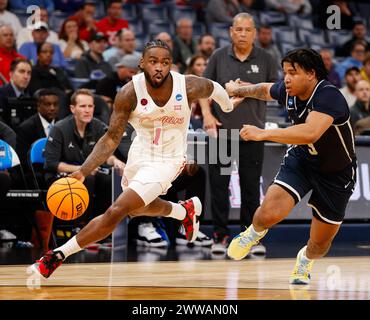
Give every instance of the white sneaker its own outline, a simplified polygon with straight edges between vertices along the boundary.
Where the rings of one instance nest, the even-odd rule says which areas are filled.
[[[213,242],[214,243],[213,239],[209,237],[199,230],[198,233],[196,240],[194,242],[195,245],[198,246],[204,247],[207,246],[212,246]]]
[[[137,244],[139,245],[143,245],[149,247],[166,247],[169,245],[168,244],[161,236],[156,230],[152,223],[150,221],[149,223],[145,223],[139,224],[138,229],[138,233]]]
[[[194,243],[195,246],[202,246],[200,247],[211,246],[213,243],[213,239],[210,238],[199,230],[196,238],[193,243]],[[185,231],[183,227],[180,227],[178,234],[176,238],[176,244],[179,245],[185,245],[189,244],[189,242],[186,238]]]
[[[259,243],[251,247],[250,254],[265,255],[266,253],[266,248],[263,244]]]

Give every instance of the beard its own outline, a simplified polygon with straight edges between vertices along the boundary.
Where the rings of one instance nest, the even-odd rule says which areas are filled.
[[[168,77],[171,74],[169,73],[163,78],[161,82],[156,83],[155,84],[152,80],[148,72],[144,70],[144,73],[146,81],[154,88],[159,88],[163,85],[165,81]]]

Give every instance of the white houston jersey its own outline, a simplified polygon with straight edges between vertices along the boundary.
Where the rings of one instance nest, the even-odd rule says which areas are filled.
[[[191,112],[187,99],[185,76],[176,72],[171,71],[173,82],[173,87],[171,95],[166,104],[162,107],[157,106],[147,91],[144,72],[132,77],[137,100],[137,104],[135,109],[130,116],[129,121],[136,131],[137,135],[132,143],[129,154],[130,161],[160,161],[183,162],[186,155],[187,143],[187,135]]]

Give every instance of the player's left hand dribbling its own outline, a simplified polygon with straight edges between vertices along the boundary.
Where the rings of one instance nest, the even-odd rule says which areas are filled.
[[[240,135],[243,140],[248,141],[259,141],[263,140],[263,134],[264,130],[259,128],[255,126],[249,125],[243,125],[243,127],[240,131]]]

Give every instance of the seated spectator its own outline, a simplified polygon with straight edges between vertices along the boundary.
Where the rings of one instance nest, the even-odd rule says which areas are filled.
[[[370,83],[370,52],[368,52],[365,57],[362,68],[361,67],[360,73],[362,78]]]
[[[16,151],[19,156],[27,177],[27,153],[33,143],[37,140],[48,136],[51,128],[57,120],[59,109],[59,98],[57,93],[51,89],[40,89],[36,92],[37,106],[37,113],[32,116],[20,124],[16,130],[17,138]]]
[[[358,21],[354,23],[352,30],[352,38],[336,49],[336,55],[339,56],[346,57],[351,55],[351,50],[355,42],[359,41],[367,43],[366,44],[366,51],[370,51],[370,44],[366,39],[366,28],[365,24],[361,21]]]
[[[41,88],[57,88],[61,92],[65,94],[69,94],[73,89],[72,85],[69,80],[63,68],[52,66],[52,60],[54,53],[54,46],[49,43],[42,43],[37,46],[37,62],[35,66],[33,66],[31,80],[28,88],[31,94],[33,94]],[[60,101],[61,105],[66,101]]]
[[[170,34],[166,32],[160,32],[153,38],[156,40],[160,40],[166,43],[173,52],[173,42],[172,38]]]
[[[174,39],[173,59],[173,63],[177,65],[179,68],[180,73],[184,73],[187,65],[191,58],[195,54],[197,46],[196,42],[193,38],[193,28],[192,21],[186,18],[182,18],[177,21],[176,35]]]
[[[15,38],[20,30],[21,30],[22,26],[18,17],[14,14],[6,9],[8,5],[8,0],[3,0],[1,1],[0,2],[0,25],[6,25],[10,26],[15,36]]]
[[[45,150],[45,161],[46,179],[48,186],[61,175],[67,174],[78,170],[82,164],[90,154],[98,140],[106,133],[107,126],[99,120],[93,118],[94,108],[94,100],[91,91],[84,89],[79,89],[72,95],[70,108],[71,108],[72,115],[57,122],[51,129]],[[83,224],[95,216],[104,213],[111,203],[111,177],[105,173],[101,172],[100,168],[96,168],[91,175],[87,176],[84,182],[89,192],[91,205],[89,205],[87,212],[73,223]],[[118,169],[122,175],[124,164],[113,155],[108,158],[106,164]]]
[[[324,63],[325,67],[328,72],[328,80],[334,85],[338,88],[341,88],[341,81],[339,75],[335,70],[335,67],[333,63],[332,57],[333,55],[331,50],[327,49],[320,49],[320,54]]]
[[[19,49],[24,43],[29,42],[33,42],[32,32],[34,27],[34,25],[37,21],[34,19],[32,22],[32,24],[28,25],[20,30],[17,36],[16,41],[17,48],[19,51]],[[40,7],[39,14],[38,16],[36,11],[35,16],[38,20],[47,24],[48,24],[49,20],[48,11],[44,8]],[[46,37],[46,42],[57,44],[58,44],[59,40],[58,35],[55,31],[51,30],[49,30],[49,34],[47,38]]]
[[[364,80],[360,80],[356,85],[356,92],[355,92],[357,100],[353,106],[350,110],[351,118],[351,124],[355,135],[370,135],[370,84]]]
[[[210,0],[207,5],[205,18],[207,26],[210,27],[212,23],[228,23],[231,25],[233,21],[233,17],[241,11],[238,0]]]
[[[201,77],[206,67],[207,62],[207,58],[199,54],[197,54],[192,57],[186,70],[184,74],[190,74],[195,75]],[[207,103],[207,100],[201,99],[197,101],[192,102],[191,107],[191,117],[190,121],[191,125],[194,130],[203,128],[203,119],[202,112],[201,103]],[[209,105],[211,103],[212,99],[208,101]]]
[[[12,184],[12,179],[10,174],[8,170],[4,170],[0,171],[0,201],[3,201],[9,189],[11,188]],[[6,124],[0,120],[0,139],[6,142],[10,145],[15,149],[15,145],[16,135],[14,131]]]
[[[94,18],[96,11],[96,2],[92,0],[92,1],[86,0],[88,1],[85,1],[81,9],[74,15],[69,17],[68,20],[74,20],[78,23],[80,39],[85,41],[89,41],[90,37],[95,33],[97,32],[96,22]]]
[[[261,25],[263,26],[258,27],[257,38],[255,41],[255,44],[260,47],[264,49],[271,54],[279,67],[280,69],[281,61],[281,55],[279,50],[275,44],[274,45],[273,39],[272,30],[270,26],[266,25]]]
[[[357,67],[352,67],[348,69],[347,68],[345,75],[345,86],[340,89],[341,92],[345,98],[349,107],[351,108],[354,104],[356,100],[355,92],[355,88],[358,81],[361,80],[360,71]]]
[[[11,63],[10,70],[10,83],[7,84],[0,88],[0,113],[5,121],[10,121],[9,98],[17,98],[28,97],[30,96],[27,88],[31,79],[32,66],[29,60],[22,59],[16,59]]]
[[[207,58],[207,61],[214,51],[216,47],[216,42],[214,38],[211,34],[205,34],[201,36],[198,41],[198,53]]]
[[[89,45],[89,50],[83,54],[76,64],[75,69],[75,76],[78,78],[94,79],[99,80],[111,74],[113,70],[109,63],[104,60],[102,55],[107,45],[107,39],[105,35],[101,33],[96,33],[90,38]],[[99,73],[98,77],[93,75]]]
[[[45,42],[49,35],[49,30],[48,25],[44,22],[40,22],[33,25],[32,35],[33,41],[29,42],[23,43],[19,50],[20,54],[21,54],[31,61],[35,65],[37,62],[37,49],[38,45]],[[55,44],[51,44],[53,47],[52,65],[56,67],[66,67],[67,63],[66,62],[63,54],[59,45]]]
[[[80,39],[78,25],[76,21],[66,19],[62,25],[59,35],[59,45],[63,53],[65,58],[79,59],[84,52],[88,51],[89,47],[86,41]]]
[[[122,0],[109,0],[107,8],[107,16],[96,23],[96,25],[98,32],[101,32],[107,37],[109,45],[114,45],[116,41],[116,34],[119,30],[124,29],[128,29],[129,27],[128,21],[122,18]]]
[[[107,77],[99,81],[97,84],[95,93],[101,95],[108,104],[109,106],[113,107],[113,102],[118,91],[127,83],[132,79],[132,76],[138,73],[139,69],[140,58],[132,54],[128,54],[123,56],[120,62],[115,65],[116,71]]]
[[[108,49],[103,52],[104,61],[108,61],[112,68],[115,70],[115,66],[124,56],[128,54],[134,54],[137,58],[141,59],[141,53],[136,50],[136,39],[135,34],[132,30],[126,29],[122,29],[118,32],[117,39],[118,37],[117,45]]]
[[[353,46],[351,50],[351,56],[347,57],[345,60],[338,64],[337,63],[336,70],[340,77],[341,81],[343,81],[345,73],[345,71],[349,68],[353,66],[355,66],[359,69],[362,67],[365,56],[366,49],[365,46],[364,42],[358,41],[353,44]]]
[[[301,14],[306,15],[311,14],[312,10],[312,8],[309,0],[265,0],[265,2],[267,9],[270,9],[278,11],[283,13],[290,14]]]
[[[4,26],[0,26],[0,62],[1,60],[0,67],[0,85],[3,85],[9,82],[10,78],[10,68],[12,61],[18,58],[25,58],[14,49],[15,42],[14,33],[11,27],[6,25],[2,25]]]

